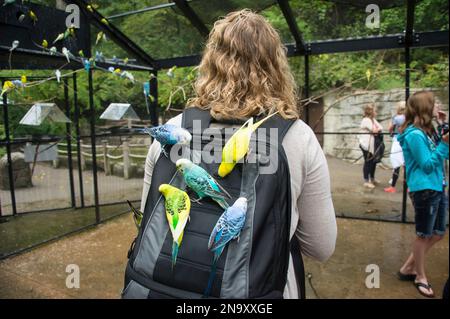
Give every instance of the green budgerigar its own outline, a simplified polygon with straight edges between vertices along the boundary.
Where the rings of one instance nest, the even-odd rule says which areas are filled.
[[[159,190],[165,198],[165,202],[166,216],[173,239],[172,250],[172,268],[175,266],[178,253],[182,240],[185,227],[189,217],[191,203],[187,193],[175,187],[168,184],[160,184]]]

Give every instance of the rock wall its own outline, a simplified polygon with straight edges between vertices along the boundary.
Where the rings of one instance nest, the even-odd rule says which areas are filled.
[[[366,104],[374,102],[377,107],[377,119],[383,127],[385,132],[387,132],[392,117],[396,111],[396,104],[400,101],[404,101],[405,97],[405,93],[404,89],[395,89],[387,91],[355,91],[345,96],[339,96],[332,94],[325,96],[323,101],[326,114],[324,117],[324,132],[359,132],[359,128],[363,115],[363,109]],[[323,149],[326,154],[349,161],[362,163],[362,153],[359,147],[358,135],[340,135],[326,134],[324,136]],[[436,97],[443,105],[444,109],[448,111],[449,103],[449,97],[448,90],[426,89],[433,91]],[[389,135],[385,135],[384,141],[386,146],[386,155],[382,163],[390,167],[389,154],[392,139]],[[425,89],[412,89],[411,94],[418,91]]]

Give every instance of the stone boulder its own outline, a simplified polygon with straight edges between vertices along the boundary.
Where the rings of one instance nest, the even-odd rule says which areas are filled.
[[[11,157],[13,170],[14,186],[15,188],[19,188],[32,187],[32,180],[31,171],[29,163],[26,163],[24,159],[24,154],[19,152],[12,152]],[[7,155],[4,155],[0,160],[0,189],[5,190],[10,190],[9,180],[8,167]]]

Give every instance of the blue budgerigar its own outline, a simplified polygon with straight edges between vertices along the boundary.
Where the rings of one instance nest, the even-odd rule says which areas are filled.
[[[161,145],[164,155],[168,157],[167,150],[164,148],[168,145],[173,145],[178,144],[185,145],[189,145],[192,139],[191,133],[185,129],[174,125],[168,124],[158,126],[144,129],[146,133],[147,133],[157,140]]]
[[[231,198],[229,194],[206,170],[187,159],[179,159],[176,163],[177,170],[181,172],[186,183],[188,187],[194,191],[197,195],[199,200],[204,198],[209,197],[219,204],[223,209],[227,209],[229,206],[226,201],[226,197]]]
[[[217,263],[226,245],[232,240],[238,238],[245,223],[247,207],[247,199],[240,196],[232,206],[225,210],[218,220],[210,236],[208,244],[208,249],[214,252],[213,263],[212,263],[210,275],[207,287],[204,293],[204,297],[209,297],[216,272]]]

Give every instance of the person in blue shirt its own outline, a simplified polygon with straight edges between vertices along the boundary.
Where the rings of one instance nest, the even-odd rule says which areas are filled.
[[[426,297],[435,297],[431,286],[428,282],[425,271],[425,253],[446,234],[447,200],[445,192],[444,173],[444,161],[449,158],[449,137],[448,132],[436,139],[432,120],[438,116],[433,92],[423,91],[414,94],[408,99],[405,114],[405,122],[401,128],[402,133],[397,137],[402,148],[405,161],[406,177],[409,190],[409,194],[415,210],[415,219],[416,237],[413,243],[412,252],[398,273],[399,279],[413,281],[419,293]]]
[[[388,193],[395,193],[396,189],[395,187],[400,174],[400,168],[404,165],[404,161],[403,154],[401,147],[397,139],[399,132],[400,127],[404,124],[405,120],[405,114],[404,116],[406,102],[402,101],[397,103],[397,107],[396,114],[392,119],[391,126],[390,124],[389,131],[393,139],[391,147],[390,159],[393,170],[392,177],[390,183],[390,187],[385,188],[384,191]]]

